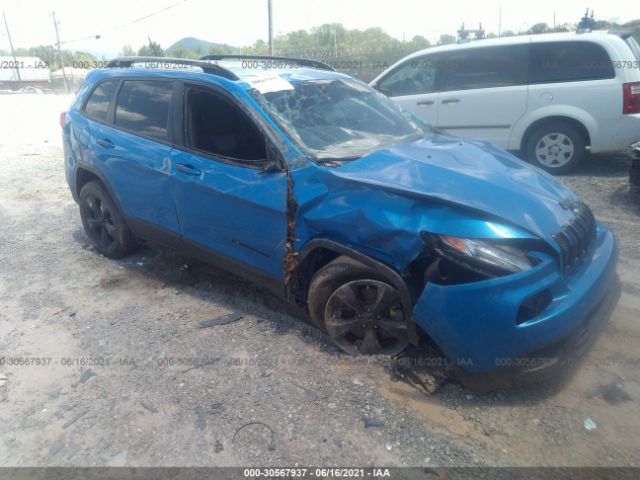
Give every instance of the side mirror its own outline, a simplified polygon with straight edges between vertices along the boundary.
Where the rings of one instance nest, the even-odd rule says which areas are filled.
[[[267,147],[267,157],[263,164],[262,170],[264,173],[275,172],[279,172],[284,171],[286,166],[285,161],[280,152],[270,141]]]
[[[265,159],[262,165],[261,171],[264,173],[279,172],[283,170],[283,169],[279,164],[279,162],[277,162],[268,157],[269,158]]]

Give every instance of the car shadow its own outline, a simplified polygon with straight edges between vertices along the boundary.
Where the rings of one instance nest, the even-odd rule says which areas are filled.
[[[628,176],[629,172],[631,156],[630,153],[617,153],[615,154],[587,154],[581,164],[572,172],[562,175],[558,175],[559,178],[568,177],[609,177]]]
[[[274,335],[292,334],[313,348],[334,358],[338,362],[351,358],[335,347],[326,334],[311,324],[306,311],[294,307],[268,290],[255,285],[241,277],[173,250],[152,244],[144,244],[126,258],[111,261],[132,273],[141,274],[161,283],[166,288],[171,288],[205,302],[210,302],[228,311],[242,315],[258,317],[258,322]],[[406,381],[425,393],[425,400],[430,396],[436,396],[444,403],[452,405],[462,402],[468,405],[467,396],[470,392],[479,404],[489,401],[495,405],[517,405],[538,403],[558,393],[570,380],[577,370],[577,366],[565,369],[556,377],[546,382],[500,389],[483,393],[468,389],[454,378],[446,375],[443,367],[447,361],[434,344],[427,339],[418,347],[411,347],[397,358],[369,362],[385,367],[392,381]],[[74,240],[84,249],[96,255],[102,256],[90,243],[80,226],[73,233]]]
[[[631,185],[627,183],[625,183],[616,188],[608,197],[609,203],[617,208],[621,209],[626,213],[631,214],[636,216],[640,216],[640,188]]]
[[[305,310],[294,307],[268,290],[238,276],[209,264],[184,255],[180,251],[168,249],[156,244],[142,244],[135,252],[125,258],[111,261],[130,272],[144,275],[162,284],[166,288],[172,288],[179,292],[240,315],[258,317],[258,323],[276,335],[294,334],[304,342],[326,353],[339,356],[339,351],[330,341],[328,337],[312,325]],[[84,249],[97,255],[102,256],[90,243],[80,226],[73,233],[73,238]],[[194,326],[202,319],[194,320]]]

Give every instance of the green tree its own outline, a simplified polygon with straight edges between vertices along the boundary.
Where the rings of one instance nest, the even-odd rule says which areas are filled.
[[[550,30],[549,26],[545,23],[537,23],[532,26],[528,31],[528,33],[533,34],[540,34],[549,32]]]
[[[143,45],[138,51],[138,55],[143,56],[151,56],[164,57],[165,53],[161,46],[157,42],[152,41],[147,45]]]
[[[130,45],[124,45],[119,55],[122,56],[134,56],[137,54],[136,53]]]
[[[456,42],[456,37],[452,35],[446,34],[442,34],[439,39],[437,43],[439,45],[444,45],[451,44]]]

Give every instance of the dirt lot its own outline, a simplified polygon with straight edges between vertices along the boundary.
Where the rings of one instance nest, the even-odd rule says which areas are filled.
[[[355,359],[341,354],[314,328],[290,314],[284,302],[234,276],[182,257],[178,253],[145,248],[123,261],[111,261],[95,253],[89,245],[64,177],[58,113],[66,108],[70,98],[41,95],[0,95],[0,358],[0,466],[75,465],[189,466],[230,465],[378,465],[640,466],[640,396],[640,195],[628,192],[626,156],[591,159],[579,174],[563,178],[617,234],[621,248],[619,270],[625,291],[608,327],[576,374],[556,384],[479,396],[449,382],[431,396],[392,378],[383,359]],[[198,322],[236,311],[244,318],[227,325],[199,329]],[[38,364],[19,364],[26,359],[43,359]]]

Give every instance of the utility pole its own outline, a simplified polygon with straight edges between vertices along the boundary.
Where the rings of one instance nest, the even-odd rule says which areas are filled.
[[[499,8],[499,17],[498,32],[498,36],[501,36],[501,31],[502,13],[502,7],[500,3]]]
[[[55,16],[55,12],[52,12],[52,14],[54,25],[56,36],[57,48],[63,75],[65,94],[69,93],[69,91],[63,58],[61,50],[59,35],[58,30],[58,24]]]
[[[20,70],[19,69],[15,52],[10,34],[9,29],[4,10],[3,11],[3,16],[7,34],[13,59],[18,81],[21,82]]]
[[[152,51],[153,55],[157,57],[159,56],[154,44],[149,36],[148,35],[148,39],[150,50]]]
[[[268,27],[269,49],[269,55],[274,56],[274,49],[273,26],[273,17],[272,0],[268,0]]]

